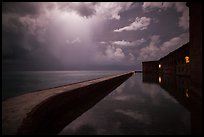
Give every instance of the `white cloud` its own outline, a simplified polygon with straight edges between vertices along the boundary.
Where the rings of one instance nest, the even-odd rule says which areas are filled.
[[[96,64],[110,64],[108,65],[115,64],[119,64],[123,63],[124,59],[125,59],[125,55],[122,49],[120,48],[116,48],[115,46],[111,45],[106,45],[106,49],[105,47],[104,52],[98,52],[93,59],[94,60]]]
[[[121,40],[123,41],[116,41],[112,42],[113,45],[126,46],[133,46],[135,44],[132,42],[128,42],[130,41]]]
[[[130,61],[134,61],[135,60],[135,56],[131,53],[127,54],[130,56]]]
[[[152,36],[149,45],[141,49],[140,48],[140,53],[138,58],[137,59],[141,61],[144,61],[157,60],[162,57],[175,50],[179,47],[180,47],[188,42],[189,42],[189,33],[184,33],[177,37],[174,37],[165,42],[164,41],[161,45],[160,42],[160,36],[156,35]]]
[[[163,43],[160,49],[161,49],[161,50],[164,55],[169,53],[169,52],[173,51],[179,47],[180,47],[185,44],[189,41],[189,33],[185,33],[183,34],[182,34],[178,37],[174,37],[170,39],[170,40]]]
[[[173,38],[168,41],[164,42],[161,48],[162,51],[166,51],[179,46],[181,41],[181,38],[179,37],[175,37]]]
[[[179,26],[183,28],[184,30],[188,30],[189,28],[189,10],[187,6],[186,6],[184,2],[177,2],[175,3],[175,7],[177,11],[177,12],[181,12],[182,14],[182,15],[179,19]]]
[[[147,29],[148,25],[149,26],[151,19],[146,17],[140,17],[142,18],[136,17],[135,21],[128,26],[118,29],[114,30],[114,32],[118,32],[127,31],[136,30],[134,31],[139,30],[143,30]]]
[[[124,58],[125,56],[121,48],[116,48],[116,50],[114,54],[115,57],[120,58]]]
[[[96,15],[97,14],[100,16],[110,19],[114,19],[119,20],[120,18],[120,14],[119,16],[120,12],[121,12],[129,9],[132,3],[133,2],[102,2],[98,4],[97,3],[95,7],[96,11]]]
[[[106,42],[104,41],[102,41],[98,43],[102,44],[106,44]]]
[[[116,48],[115,46],[111,45],[106,45],[106,48],[105,46],[104,52],[98,52],[93,59],[96,64],[100,64],[101,66],[101,64],[105,65],[109,64],[108,65],[116,64],[118,65],[124,63],[124,60],[126,56],[125,55],[125,54],[121,48]]]
[[[76,39],[70,40],[66,40],[66,42],[64,43],[68,44],[72,44],[81,43],[81,41],[79,37],[74,38]]]
[[[105,51],[105,53],[107,57],[107,58],[117,60],[123,59],[125,56],[125,54],[124,54],[122,49],[120,48],[116,48],[113,46],[109,45]]]
[[[140,50],[140,54],[138,58],[140,60],[146,60],[144,61],[148,60],[152,60],[157,59],[158,55],[157,57],[157,54],[159,50],[159,48],[157,47],[160,41],[159,37],[160,39],[160,36],[158,35],[154,35],[151,37],[151,41],[149,45],[145,47]]]
[[[75,43],[81,43],[81,39],[80,41],[79,37],[78,37],[72,41],[73,45]]]
[[[72,11],[83,17],[90,17],[94,15],[99,16],[106,19],[114,19],[119,20],[120,18],[120,13],[127,10],[131,7],[132,7],[132,2],[96,2],[98,3],[92,2],[70,2],[68,3],[57,3],[59,9],[66,11]]]
[[[118,41],[112,41],[111,44],[119,46],[124,46],[128,47],[129,46],[136,46],[140,45],[145,42],[147,41],[143,38],[142,38],[140,39],[139,39],[135,41],[132,42],[124,40]]]

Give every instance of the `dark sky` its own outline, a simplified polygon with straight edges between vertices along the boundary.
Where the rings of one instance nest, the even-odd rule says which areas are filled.
[[[116,2],[112,3],[99,2],[93,3],[88,3],[78,2],[72,3],[44,2],[30,3],[2,3],[2,68],[8,70],[95,70],[142,70],[141,61],[148,61],[158,59],[181,46],[189,41],[189,11],[185,3],[173,2],[152,2],[130,3],[126,2],[120,3]]]

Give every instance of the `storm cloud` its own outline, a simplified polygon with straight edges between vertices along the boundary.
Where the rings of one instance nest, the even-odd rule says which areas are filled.
[[[10,70],[74,70],[97,69],[124,69],[129,70],[141,69],[141,61],[157,59],[181,46],[189,41],[189,12],[184,3],[154,3],[110,2],[53,2],[2,2],[2,63],[3,69]]]

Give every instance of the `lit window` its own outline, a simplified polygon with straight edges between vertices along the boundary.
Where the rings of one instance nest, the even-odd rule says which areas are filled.
[[[159,64],[159,68],[161,68],[161,64]]]
[[[185,58],[185,62],[188,63],[190,62],[189,57],[187,55]]]

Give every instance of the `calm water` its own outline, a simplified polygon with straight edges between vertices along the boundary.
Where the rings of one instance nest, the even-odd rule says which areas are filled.
[[[99,134],[106,134],[110,135],[115,134],[119,135],[122,134],[191,134],[200,130],[201,113],[201,109],[196,109],[203,101],[193,97],[189,88],[190,82],[188,78],[167,76],[147,75],[141,73],[137,73],[130,78],[109,94],[80,116],[65,127],[59,134]],[[72,71],[40,71],[34,72],[3,73],[2,82],[3,80],[3,90],[2,94],[4,99],[9,97],[19,95],[31,91],[62,85],[69,83],[77,82],[81,81],[119,73],[123,71]]]
[[[119,134],[117,135],[124,134],[191,134],[191,112],[176,99],[168,92],[166,91],[157,83],[162,82],[161,77],[160,80],[152,78],[148,76],[142,77],[142,74],[136,74],[130,78],[93,107],[75,120],[62,130],[60,134]],[[185,96],[185,92],[180,94]]]
[[[101,77],[119,73],[123,72],[125,71],[26,71],[16,72],[12,71],[10,72],[2,72],[2,100],[6,99],[7,98],[12,97],[26,93],[42,89],[64,85],[66,84],[73,83],[86,80],[93,79]]]

